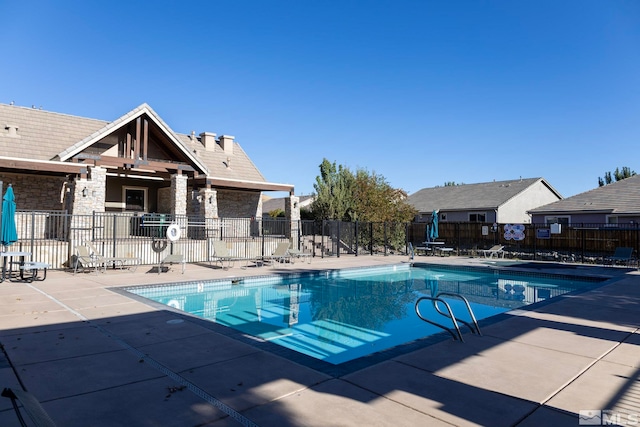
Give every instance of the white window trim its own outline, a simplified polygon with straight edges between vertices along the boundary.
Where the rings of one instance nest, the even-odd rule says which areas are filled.
[[[148,187],[128,186],[122,186],[122,198],[123,202],[122,203],[123,211],[127,213],[126,206],[126,196],[127,190],[134,190],[143,191],[144,194],[143,209],[142,211],[130,211],[133,212],[137,212],[148,213]]]
[[[549,222],[550,220],[555,219],[560,219],[564,218],[567,219],[568,226],[572,225],[571,224],[571,216],[569,215],[549,215],[544,217],[544,223],[547,225],[551,224],[553,222]]]

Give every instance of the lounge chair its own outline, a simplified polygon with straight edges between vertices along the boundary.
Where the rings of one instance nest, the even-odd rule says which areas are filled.
[[[121,269],[125,267],[131,267],[131,272],[134,272],[141,263],[141,259],[136,257],[109,257],[103,256],[93,244],[89,241],[85,241],[85,245],[87,246],[91,253],[94,257],[99,259],[104,262],[105,270],[107,265],[112,265]]]
[[[213,242],[214,253],[209,262],[216,263],[220,263],[222,269],[227,269],[233,267],[236,261],[245,261],[245,265],[241,268],[246,268],[251,261],[258,263],[257,258],[235,257],[230,254],[225,242],[221,240]]]
[[[485,259],[486,258],[492,258],[495,256],[496,258],[500,257],[504,258],[504,246],[502,245],[494,245],[494,246],[488,249],[479,250],[484,254]]]
[[[97,274],[99,269],[106,269],[106,264],[99,256],[94,256],[87,246],[83,245],[78,245],[75,249],[76,254],[76,258],[73,262],[73,274],[75,275],[79,269],[85,270],[86,269],[94,269]]]
[[[158,269],[158,275],[162,271],[165,264],[171,265],[176,264],[181,264],[181,271],[183,275],[186,267],[186,262],[182,254],[170,254],[163,258],[160,262]],[[169,268],[167,266],[167,271]]]
[[[297,259],[301,259],[305,260],[310,264],[312,259],[312,255],[313,254],[304,252],[298,249],[288,249],[288,253],[291,257],[291,260]]]
[[[632,260],[633,250],[635,250],[631,247],[616,247],[614,254],[612,256],[605,258],[605,261],[612,264],[612,265],[621,262],[628,266],[629,266]]]
[[[263,257],[263,262],[271,262],[273,267],[274,264],[275,266],[275,262],[282,263],[287,261],[291,261],[291,256],[289,253],[289,242],[280,242],[276,247],[276,248],[272,254],[267,256]]]

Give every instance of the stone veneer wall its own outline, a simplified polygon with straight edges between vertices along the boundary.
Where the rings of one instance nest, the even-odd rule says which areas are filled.
[[[299,197],[295,196],[291,196],[285,199],[285,216],[291,226],[286,230],[288,239],[291,239],[295,236],[298,236],[298,229],[300,217],[299,201]],[[296,247],[298,242],[295,242]]]
[[[13,188],[16,201],[16,206],[18,210],[43,210],[60,211],[68,208],[66,202],[69,195],[69,189],[70,185],[68,179],[64,177],[28,175],[8,174],[4,173],[0,175],[0,181],[3,181],[2,197],[10,183]]]
[[[76,179],[73,191],[73,208],[72,212],[77,215],[90,215],[94,212],[105,212],[106,188],[106,169],[101,167],[89,167],[89,179]],[[86,188],[86,197],[82,194]]]
[[[254,192],[227,190],[217,190],[217,207],[219,217],[224,218],[261,218],[262,213],[261,206],[261,192]]]

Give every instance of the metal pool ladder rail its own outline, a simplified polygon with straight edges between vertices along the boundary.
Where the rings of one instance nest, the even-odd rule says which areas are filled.
[[[480,336],[482,336],[480,329],[474,314],[468,301],[465,297],[459,294],[447,292],[440,292],[435,297],[431,296],[423,296],[418,299],[415,304],[416,313],[421,320],[443,329],[450,333],[454,340],[460,340],[460,342],[464,342],[458,322],[465,324],[470,329],[472,333],[476,333]],[[422,315],[419,309],[419,305],[423,300],[428,300],[432,301],[434,309],[440,314],[451,319],[455,332],[451,329],[441,324],[426,318]],[[451,306],[440,296],[446,296],[461,299],[465,304],[473,324],[461,319],[455,317],[451,308]],[[446,308],[448,312],[443,312],[437,303],[442,303]]]

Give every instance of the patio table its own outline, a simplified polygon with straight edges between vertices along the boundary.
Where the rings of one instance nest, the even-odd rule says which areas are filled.
[[[17,251],[8,251],[6,252],[0,252],[0,257],[3,257],[2,264],[2,271],[0,279],[0,283],[5,281],[7,277],[7,262],[9,265],[9,278],[11,278],[13,261],[14,257],[19,258],[18,264],[22,267],[25,262],[25,258],[31,258],[31,252]],[[21,279],[23,280],[23,273],[24,271],[21,267],[19,270]]]

